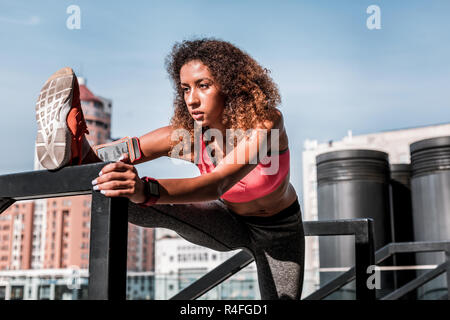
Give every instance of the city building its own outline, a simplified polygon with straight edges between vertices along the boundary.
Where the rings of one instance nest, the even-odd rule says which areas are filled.
[[[329,141],[325,143],[320,143],[316,140],[306,140],[304,143],[304,150],[302,155],[303,175],[303,220],[310,221],[318,220],[317,193],[316,156],[320,154],[338,150],[351,149],[366,149],[386,152],[389,156],[389,160],[390,164],[395,164],[410,163],[410,151],[409,147],[411,143],[421,140],[441,136],[448,136],[450,133],[450,123],[402,129],[353,136],[350,130],[347,136],[338,141]],[[317,290],[320,285],[319,273],[320,269],[319,260],[319,245],[318,237],[306,237],[306,244],[305,267],[305,278],[302,298]]]
[[[31,201],[24,201],[22,202],[13,204],[9,209],[0,216],[0,270],[10,270],[29,269],[31,265],[31,255],[33,242],[32,239],[33,235],[32,231],[33,225],[33,215],[34,203]]]
[[[82,270],[78,268],[68,268],[64,269],[54,269],[18,270],[0,271],[0,300],[76,300],[87,299],[88,277],[88,272],[86,269]]]
[[[48,269],[65,268],[75,266],[83,269],[87,269],[89,264],[89,241],[90,219],[90,197],[87,196],[67,197],[47,199],[47,220],[45,236],[46,241],[44,248],[44,261],[43,268]]]
[[[91,145],[96,145],[106,143],[111,141],[111,122],[112,100],[100,97],[98,97],[91,92],[87,86],[87,79],[79,77],[80,95],[81,105],[88,128],[89,134],[87,138]]]
[[[167,300],[216,267],[240,251],[220,252],[216,251],[200,246],[191,243],[178,236],[175,232],[166,229],[158,228],[156,231],[155,254],[155,300]],[[253,262],[218,286],[212,289],[199,298],[201,300],[215,300],[230,299],[235,300],[244,299],[251,300],[260,299],[256,270],[256,264]]]
[[[70,268],[60,269],[16,270],[0,271],[0,300],[84,300],[88,299],[88,269]],[[150,271],[146,272],[127,272],[127,279],[126,300],[154,300],[154,274]]]
[[[154,250],[154,237],[155,229],[151,228],[144,228],[136,225],[130,224],[128,226],[128,238],[127,261],[127,270],[130,272],[146,272],[153,271],[155,263]]]

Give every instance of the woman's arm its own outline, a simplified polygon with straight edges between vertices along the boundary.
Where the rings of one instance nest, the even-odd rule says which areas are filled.
[[[211,172],[194,178],[174,179],[158,179],[160,186],[160,198],[157,204],[201,202],[218,199],[224,193],[240,180],[246,176],[250,171],[254,169],[258,161],[259,147],[265,144],[270,151],[272,135],[270,129],[279,129],[283,127],[281,115],[277,120],[264,123],[268,129],[267,136],[258,136],[257,131],[253,131],[248,140],[244,139],[235,147],[233,151],[226,155],[215,169]],[[140,180],[136,168],[125,160],[107,165],[101,171],[102,174],[96,180],[97,190],[102,191],[107,196],[113,197],[118,196],[128,197],[132,202],[140,203],[145,201],[144,188],[144,183]],[[156,154],[167,155],[167,151],[161,147],[153,146],[155,143],[145,143],[141,148],[146,159],[152,159]],[[238,152],[245,152],[245,156],[241,164],[236,162]],[[160,138],[163,144],[167,136],[161,139],[161,136],[166,136],[161,132]],[[151,138],[151,132],[147,138]],[[159,153],[156,151],[159,147]]]
[[[173,127],[169,125],[169,126],[162,127],[152,131],[140,137],[139,140],[142,156],[139,160],[135,161],[134,164],[137,164],[149,161],[164,156],[168,156],[168,152],[170,151],[170,141],[173,130]]]

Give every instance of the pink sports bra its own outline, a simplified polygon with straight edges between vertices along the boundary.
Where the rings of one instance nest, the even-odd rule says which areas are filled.
[[[266,164],[258,163],[257,166],[231,188],[223,194],[221,198],[230,202],[247,202],[264,196],[274,191],[282,182],[288,173],[290,165],[290,161],[289,148],[280,153],[266,157],[265,159],[275,156],[279,156],[279,168],[276,174],[270,175],[266,173],[268,168],[271,166],[271,161]],[[197,165],[201,174],[205,174],[211,172],[215,167],[208,155],[204,141],[201,139],[202,144],[201,149],[201,154]]]

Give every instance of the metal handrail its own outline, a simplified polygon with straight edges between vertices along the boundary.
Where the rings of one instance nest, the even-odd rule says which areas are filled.
[[[398,299],[415,289],[428,282],[445,272],[447,273],[447,299],[450,299],[450,241],[422,241],[420,242],[405,242],[391,243],[377,251],[376,257],[378,256],[377,261],[380,260],[380,262],[384,260],[393,254],[398,253],[408,253],[431,252],[444,252],[446,257],[446,261],[435,268],[423,274],[417,278],[405,284],[401,287],[381,298],[380,300],[391,300]]]
[[[410,252],[422,252],[445,251],[447,259],[447,261],[450,261],[450,242],[446,241],[430,241],[426,242],[407,242],[391,243],[379,249],[375,254],[376,265],[389,258],[392,254]],[[447,271],[447,278],[450,279],[450,269],[449,265],[444,263],[440,265],[435,269],[421,276],[419,280],[414,280],[406,284],[402,287],[382,298],[379,300],[397,299],[427,282],[446,271]],[[324,296],[319,297],[318,293],[322,291],[327,291],[331,293],[339,289],[351,281],[355,279],[355,267],[352,267],[347,271],[334,279],[305,299],[322,299]],[[450,287],[449,279],[447,282],[448,289]],[[449,290],[449,297],[450,295],[450,289]]]
[[[379,249],[375,254],[376,265],[389,258],[392,254],[410,252],[422,252],[445,251],[447,259],[447,262],[450,261],[450,241],[430,241],[426,242],[407,242],[391,243]],[[444,263],[433,270],[428,272],[420,277],[416,280],[413,280],[402,287],[380,299],[381,300],[390,300],[400,298],[409,292],[429,281],[446,271],[447,273],[447,279],[450,279],[450,268],[448,264]],[[349,270],[332,280],[324,286],[309,296],[304,299],[309,300],[321,299],[326,296],[319,294],[322,292],[327,292],[331,293],[339,289],[351,281],[355,279],[355,267],[351,267]],[[448,285],[449,295],[450,298],[450,280],[447,280]]]
[[[56,171],[41,170],[0,176],[0,214],[16,201],[79,195],[92,194],[91,214],[88,297],[91,300],[102,300],[107,299],[126,300],[126,274],[128,219],[128,198],[107,198],[100,193],[93,191],[91,181],[97,177],[100,170],[104,167],[105,163],[92,164],[62,168]]]
[[[375,260],[373,232],[373,220],[368,218],[350,219],[323,221],[307,221],[303,222],[305,236],[355,235],[355,254],[356,268],[352,268],[353,278],[347,281],[352,280],[355,276],[356,269],[356,297],[359,300],[375,300],[375,291],[368,288],[366,284],[366,271],[369,265],[373,265]],[[175,300],[180,300],[195,299],[207,292],[241,270],[246,266],[253,261],[253,255],[243,250],[238,253],[190,285],[171,298]],[[338,281],[333,280],[305,299],[321,299],[338,289],[344,284],[342,278]],[[351,276],[350,272],[345,273]]]
[[[89,268],[89,299],[125,299],[126,293],[127,226],[128,200],[124,198],[108,198],[97,192],[93,192],[91,182],[106,163],[96,163],[87,165],[68,167],[55,171],[43,170],[0,176],[0,214],[16,201],[88,194],[92,194],[91,217]],[[373,219],[356,219],[321,221],[304,221],[305,236],[355,235],[355,266],[343,274],[332,280],[304,299],[322,299],[356,278],[356,299],[375,300],[375,291],[366,286],[367,267],[383,261],[393,254],[403,252],[418,252],[445,251],[447,261],[436,268],[382,298],[383,299],[397,299],[446,271],[450,298],[450,242],[421,242],[391,243],[374,253],[373,228]],[[195,299],[242,269],[254,260],[251,254],[244,250],[237,254],[177,294],[171,299]]]

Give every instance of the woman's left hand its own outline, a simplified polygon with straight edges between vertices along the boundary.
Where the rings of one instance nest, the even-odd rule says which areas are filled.
[[[135,167],[130,163],[128,154],[123,154],[119,161],[106,165],[100,172],[98,177],[92,181],[93,189],[99,191],[108,197],[126,197],[131,201],[135,203],[143,203],[146,199],[144,188],[144,182],[141,180]]]

